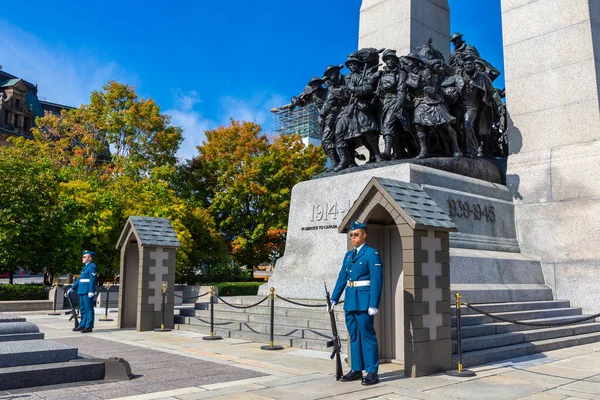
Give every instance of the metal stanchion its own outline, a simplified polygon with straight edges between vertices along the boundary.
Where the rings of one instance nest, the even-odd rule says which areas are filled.
[[[451,370],[446,372],[447,375],[458,377],[472,377],[476,375],[475,372],[469,370],[463,369],[462,364],[462,346],[461,339],[462,341],[461,330],[461,296],[460,292],[455,294],[456,299],[456,303],[457,339],[457,358],[458,356],[457,369],[455,370]]]
[[[162,294],[161,315],[161,328],[159,329],[154,329],[155,332],[160,332],[169,331],[172,329],[166,328],[165,327],[165,308],[166,290],[167,286],[165,282],[162,285]]]
[[[53,306],[53,309],[52,313],[48,313],[48,315],[61,315],[61,313],[56,311],[57,297],[58,288],[59,286],[57,281],[54,286]]]
[[[284,347],[277,345],[276,347],[274,344],[274,308],[275,292],[275,288],[271,287],[270,291],[271,291],[270,325],[270,343],[267,347],[267,345],[261,346],[262,351],[263,350],[282,350],[283,348]]]
[[[210,334],[209,336],[205,336],[201,339],[206,340],[220,340],[223,338],[220,336],[215,335],[214,328],[214,286],[210,286]]]
[[[106,284],[106,297],[105,310],[105,314],[104,318],[101,318],[97,321],[113,321],[113,319],[109,319],[108,316],[109,300],[109,296],[111,284],[108,281]],[[164,301],[164,297],[163,295],[163,299]]]

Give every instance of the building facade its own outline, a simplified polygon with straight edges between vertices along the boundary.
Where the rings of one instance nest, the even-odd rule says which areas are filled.
[[[20,137],[33,138],[31,132],[31,128],[35,126],[35,118],[42,117],[47,113],[59,115],[62,110],[68,110],[73,108],[71,107],[62,105],[41,100],[38,97],[38,86],[6,72],[0,69],[0,146],[9,144],[7,139],[11,137]]]

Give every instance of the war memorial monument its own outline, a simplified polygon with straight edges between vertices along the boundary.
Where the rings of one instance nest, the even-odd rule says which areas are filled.
[[[489,304],[489,312],[513,312],[523,320],[556,317],[566,323],[575,315],[569,305],[590,314],[600,311],[598,294],[600,255],[599,180],[600,101],[598,67],[600,40],[598,33],[600,2],[593,0],[502,0],[502,14],[506,91],[492,87],[499,72],[471,43],[478,40],[450,32],[448,0],[362,0],[358,51],[316,73],[300,96],[291,99],[294,107],[314,102],[319,106],[323,146],[331,167],[327,173],[293,187],[286,249],[267,285],[262,286],[259,294],[267,294],[270,286],[291,299],[323,299],[323,281],[331,286],[337,277],[342,257],[349,247],[348,228],[351,220],[360,220],[368,226],[370,245],[380,250],[384,263],[384,284],[381,307],[376,321],[381,359],[404,362],[407,376],[420,376],[451,369],[455,331],[450,308],[457,291],[471,304]],[[472,334],[470,344],[475,364],[559,347],[560,338],[568,334],[571,346],[598,340],[598,324],[591,321],[566,333],[557,329],[516,337],[512,328]],[[362,145],[367,151],[367,163],[363,165],[355,158]]]

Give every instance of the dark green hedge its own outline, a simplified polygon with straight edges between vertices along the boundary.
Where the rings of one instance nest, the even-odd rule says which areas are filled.
[[[45,288],[43,285],[25,284],[0,284],[0,301],[29,300],[48,300],[48,296]]]
[[[222,282],[216,283],[209,284],[218,288],[218,294],[221,296],[233,296],[252,295],[256,295],[258,291],[258,287],[265,282]]]

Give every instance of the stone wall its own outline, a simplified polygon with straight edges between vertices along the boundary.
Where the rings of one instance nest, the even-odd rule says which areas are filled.
[[[432,37],[434,47],[440,51],[447,60],[450,52],[449,38],[450,34],[449,13],[448,0],[363,0],[360,14],[359,41],[359,48],[367,47],[396,49],[398,55],[407,54],[425,43]]]
[[[600,247],[596,245],[600,240],[600,138],[599,73],[600,47],[600,3],[596,0],[502,0],[502,13],[507,105],[509,116],[509,151],[507,184],[513,195],[516,207],[515,213],[518,239],[522,252],[541,258],[547,284],[554,288],[556,298],[571,300],[574,306],[581,306],[587,311],[600,311],[595,290],[600,282]]]

